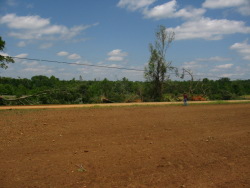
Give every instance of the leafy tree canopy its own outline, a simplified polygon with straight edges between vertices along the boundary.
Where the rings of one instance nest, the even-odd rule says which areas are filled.
[[[153,44],[149,44],[151,55],[147,67],[145,67],[145,74],[144,72],[145,77],[151,84],[151,90],[152,96],[155,101],[160,101],[162,100],[163,88],[163,84],[165,80],[168,76],[166,72],[171,71],[175,68],[171,66],[171,62],[167,62],[166,59],[166,52],[173,40],[174,40],[175,34],[174,32],[168,32],[166,31],[166,27],[161,25],[157,29],[156,33],[155,34],[156,38],[154,46]]]
[[[14,63],[14,61],[11,57],[7,56],[2,56],[0,53],[0,68],[6,69],[8,68],[7,64],[10,63]],[[1,39],[3,38],[0,36],[0,51],[3,51],[5,47],[5,41]]]

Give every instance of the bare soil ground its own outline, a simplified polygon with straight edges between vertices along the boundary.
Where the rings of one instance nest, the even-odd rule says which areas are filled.
[[[227,188],[250,187],[250,104],[225,104],[221,105],[165,106],[110,107],[106,108],[87,108],[23,110],[0,110],[0,188],[6,188],[103,188],[123,187],[136,188],[171,188],[182,187],[201,188],[212,187]]]
[[[71,104],[57,105],[53,104],[47,105],[28,105],[8,106],[0,106],[0,110],[20,109],[47,109],[66,108],[70,108],[97,107],[105,107],[124,106],[151,106],[170,105],[181,105],[184,103],[182,102],[136,102],[134,103],[110,103],[90,104]],[[250,103],[250,100],[223,100],[225,101],[220,101],[223,103]],[[218,101],[188,101],[189,104],[199,104],[208,103],[212,104],[214,103],[218,103]]]

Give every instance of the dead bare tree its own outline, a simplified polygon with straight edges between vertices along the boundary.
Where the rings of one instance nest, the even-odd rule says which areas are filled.
[[[193,97],[195,91],[198,87],[200,81],[198,80],[195,84],[194,80],[194,76],[192,71],[188,69],[183,68],[182,71],[182,73],[181,78],[183,79],[185,75],[186,72],[191,78],[189,84],[189,89],[188,93],[191,98]]]

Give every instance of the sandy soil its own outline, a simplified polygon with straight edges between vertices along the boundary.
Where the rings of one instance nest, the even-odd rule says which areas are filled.
[[[90,104],[75,104],[55,105],[28,105],[8,106],[0,106],[0,110],[20,109],[47,109],[66,108],[81,108],[88,107],[86,108],[93,107],[105,107],[124,106],[152,106],[171,105],[183,105],[183,102],[141,102],[137,102],[135,103],[110,103]],[[221,102],[228,103],[250,103],[250,100],[225,100]],[[212,103],[216,103],[216,101],[188,101],[188,104],[193,104]]]
[[[188,187],[195,188],[218,187],[223,188],[250,187],[250,104],[226,104],[220,105],[166,106],[143,106],[95,108],[48,109],[24,110],[0,110],[0,188],[6,188],[100,188],[122,187],[137,188],[165,188]]]

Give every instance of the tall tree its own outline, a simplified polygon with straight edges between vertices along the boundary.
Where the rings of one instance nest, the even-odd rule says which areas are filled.
[[[166,61],[166,53],[168,48],[169,48],[175,37],[175,33],[172,31],[167,31],[165,26],[160,25],[157,29],[155,34],[156,38],[155,43],[154,45],[150,43],[149,48],[150,46],[150,51],[151,55],[147,66],[144,73],[145,77],[151,84],[151,94],[154,100],[156,101],[160,101],[162,100],[163,90],[163,84],[165,80],[169,77],[168,72],[169,71],[173,71],[175,68],[171,66],[171,62]]]
[[[8,68],[7,64],[10,63],[14,63],[14,61],[11,57],[7,56],[2,56],[0,53],[0,68],[8,69],[6,68]],[[3,51],[5,47],[5,41],[1,39],[3,38],[0,36],[0,51]]]

